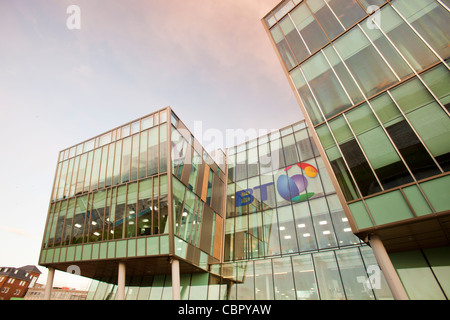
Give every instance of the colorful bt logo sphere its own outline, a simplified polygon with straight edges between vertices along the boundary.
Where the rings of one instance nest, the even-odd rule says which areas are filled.
[[[306,200],[310,198],[314,195],[314,192],[301,193],[308,187],[308,180],[303,174],[297,174],[289,178],[286,174],[281,176],[277,179],[276,187],[281,197],[287,201],[298,202]],[[255,190],[259,190],[258,201],[265,201],[268,199],[269,191],[269,187],[273,185],[273,181],[265,184],[256,187],[238,191],[235,194],[235,206],[240,207],[252,203],[255,198],[253,194]],[[296,164],[298,165],[308,177],[313,178],[317,176],[318,170],[310,164],[301,162]],[[283,170],[287,171],[293,167],[289,166]]]
[[[298,174],[291,177],[286,176],[288,175],[283,175],[278,178],[276,186],[278,191],[282,198],[288,201],[297,202],[303,201],[311,198],[314,194],[314,192],[302,193],[306,189],[308,185],[308,181],[305,176],[301,174]],[[313,178],[317,176],[318,170],[313,166],[309,164],[301,162],[297,164],[303,171],[308,177]],[[288,166],[284,171],[288,171],[293,166]]]

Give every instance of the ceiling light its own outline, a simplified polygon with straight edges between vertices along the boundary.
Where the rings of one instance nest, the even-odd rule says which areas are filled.
[[[351,228],[344,228],[344,232],[351,232],[352,231]]]
[[[298,224],[298,228],[304,228],[307,226],[304,224]]]
[[[322,232],[324,233],[322,234],[327,235],[331,233],[329,230],[326,230]]]
[[[310,233],[305,233],[304,232],[303,237],[310,237]]]
[[[320,221],[319,224],[322,225],[326,225],[327,223],[327,221],[323,220],[324,221]]]

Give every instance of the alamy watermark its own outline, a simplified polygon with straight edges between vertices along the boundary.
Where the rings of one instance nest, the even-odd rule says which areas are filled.
[[[72,30],[77,29],[77,30],[81,29],[81,10],[79,6],[77,5],[71,5],[67,7],[66,12],[69,15],[66,20],[66,27],[70,30]]]

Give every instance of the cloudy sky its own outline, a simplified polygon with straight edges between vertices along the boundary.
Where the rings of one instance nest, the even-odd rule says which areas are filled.
[[[37,265],[58,153],[61,150],[163,107],[170,105],[191,131],[195,121],[202,121],[202,129],[265,129],[280,128],[303,118],[299,108],[260,20],[280,0],[119,0],[115,1],[99,0],[2,0],[0,4],[0,38],[2,42],[0,53],[0,174],[2,178],[0,185],[0,266],[18,267],[30,264]],[[67,9],[72,3],[80,7],[81,29],[70,30],[66,25],[68,17]],[[57,272],[54,285],[78,285],[77,281]],[[46,269],[40,266],[43,274],[39,282],[45,283]]]

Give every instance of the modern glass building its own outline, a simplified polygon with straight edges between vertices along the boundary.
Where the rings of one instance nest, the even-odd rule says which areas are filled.
[[[171,109],[166,108],[60,152],[39,263],[49,268],[50,289],[54,270],[73,272],[94,279],[87,298],[92,300],[115,299],[199,299],[203,300],[248,299],[393,299],[370,247],[353,234],[323,161],[311,137],[305,120],[228,149],[226,154],[216,151],[214,161]]]
[[[450,28],[450,2],[446,0],[285,0],[268,13],[262,21],[281,63],[323,159],[353,232],[357,237],[371,245],[383,270],[389,273],[389,283],[395,298],[426,299],[448,299],[450,295],[450,120],[449,116],[450,94]],[[386,271],[393,266],[395,271]]]

